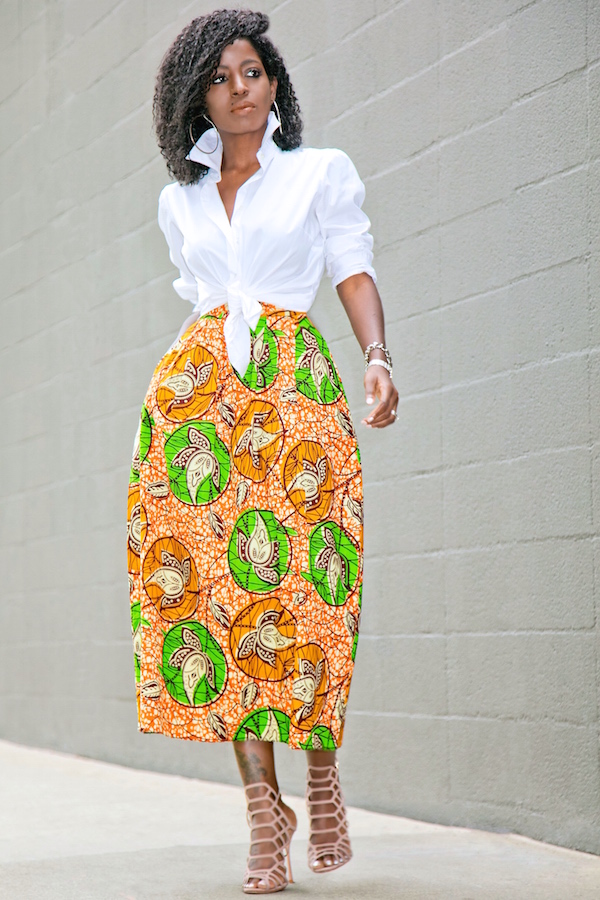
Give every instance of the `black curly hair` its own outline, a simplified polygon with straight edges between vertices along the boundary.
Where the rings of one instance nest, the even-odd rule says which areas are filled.
[[[184,159],[190,150],[190,127],[196,142],[204,131],[211,127],[201,116],[207,112],[205,98],[225,47],[237,39],[244,38],[252,44],[259,55],[269,79],[278,78],[276,98],[283,127],[272,137],[282,150],[291,150],[301,145],[302,121],[299,106],[284,62],[279,52],[265,33],[269,26],[269,18],[266,14],[245,9],[220,9],[194,19],[185,27],[166,52],[158,71],[153,102],[153,120],[159,148],[166,161],[169,172],[181,184],[194,184],[205,176],[208,170],[207,166]]]

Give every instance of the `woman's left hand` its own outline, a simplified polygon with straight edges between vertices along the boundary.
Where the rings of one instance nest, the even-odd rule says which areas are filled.
[[[337,291],[351,323],[354,332],[363,350],[375,341],[385,344],[383,305],[372,276],[365,272],[360,272],[345,279],[337,285]],[[395,412],[398,402],[398,393],[386,368],[379,365],[371,365],[366,368],[364,379],[367,403],[372,404],[376,397],[380,401],[374,410],[360,421],[368,427],[384,428],[396,420]],[[379,348],[375,351],[379,358],[382,352]]]
[[[372,403],[376,397],[380,402],[374,410],[360,421],[368,427],[385,427],[393,423],[396,419],[395,412],[398,402],[398,392],[391,379],[387,370],[380,366],[369,366],[365,373],[364,381],[367,403]]]

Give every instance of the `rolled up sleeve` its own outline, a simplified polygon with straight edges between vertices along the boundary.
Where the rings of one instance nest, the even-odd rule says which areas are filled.
[[[325,180],[316,211],[324,241],[325,267],[334,289],[341,282],[352,275],[366,271],[376,283],[377,279],[372,263],[373,257],[373,238],[370,232],[371,221],[361,207],[365,197],[365,188],[354,165],[345,152],[333,149],[325,174]]]
[[[182,254],[182,249],[184,241],[183,235],[175,223],[170,208],[168,198],[168,192],[169,184],[160,192],[158,204],[158,223],[165,236],[168,245],[171,262],[180,270],[180,277],[173,281],[173,286],[176,292],[184,299],[196,304],[198,297],[198,286],[195,278],[187,266]]]

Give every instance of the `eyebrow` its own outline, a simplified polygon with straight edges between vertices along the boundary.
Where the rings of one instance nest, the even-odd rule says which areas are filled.
[[[261,64],[259,60],[255,58],[251,58],[243,61],[240,65],[243,66],[247,64],[248,63],[257,63]],[[230,68],[226,65],[219,63],[218,68],[223,68],[228,69]]]

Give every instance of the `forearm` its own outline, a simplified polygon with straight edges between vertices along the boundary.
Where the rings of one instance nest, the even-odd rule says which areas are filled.
[[[346,279],[337,286],[337,291],[358,341],[363,352],[374,340],[385,345],[384,315],[382,302],[374,282],[368,273],[360,273]],[[379,398],[379,404],[369,415],[361,420],[363,424],[374,428],[384,427],[395,421],[398,393],[386,368],[376,365],[367,367],[364,377],[367,404],[374,403],[375,397]],[[369,352],[369,359],[380,358],[385,360],[385,353],[378,347]]]
[[[363,352],[369,344],[375,341],[385,344],[385,329],[383,305],[379,293],[373,280],[366,272],[348,277],[337,286],[337,292],[347,314],[353,330]],[[378,348],[374,348],[370,353],[370,358],[378,358],[385,359],[385,353]]]

